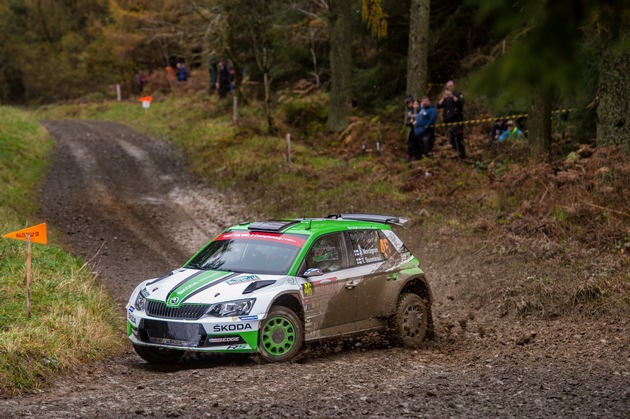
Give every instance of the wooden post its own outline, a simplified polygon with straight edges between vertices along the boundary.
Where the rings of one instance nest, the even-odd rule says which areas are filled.
[[[235,93],[234,95],[233,98],[233,123],[236,124],[237,122],[237,117],[238,99]]]
[[[289,133],[286,134],[287,148],[287,153],[288,163],[291,163],[291,134]]]
[[[116,87],[117,101],[121,101],[122,97],[121,90],[121,86],[120,84],[116,84]]]
[[[31,247],[30,234],[26,233],[26,256],[27,254],[26,263],[26,278],[27,298],[26,302],[27,306],[27,317],[30,318],[31,316]]]

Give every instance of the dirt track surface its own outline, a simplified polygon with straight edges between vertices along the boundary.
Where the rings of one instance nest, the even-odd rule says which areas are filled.
[[[220,356],[187,356],[180,364],[166,368],[150,367],[130,350],[124,355],[88,365],[65,376],[44,392],[0,401],[0,417],[67,418],[206,417],[463,417],[467,418],[514,417],[627,418],[630,411],[630,345],[627,322],[612,324],[513,320],[466,307],[453,298],[458,282],[452,278],[475,279],[475,268],[461,262],[467,256],[458,254],[456,246],[435,237],[428,247],[412,248],[424,262],[435,293],[434,313],[439,339],[415,351],[390,346],[385,338],[362,339],[312,346],[298,363],[257,365],[248,358]],[[237,201],[206,188],[187,175],[182,161],[168,145],[145,137],[112,122],[77,122],[48,122],[44,124],[58,143],[53,163],[42,194],[42,218],[64,235],[67,246],[87,260],[121,306],[121,336],[123,332],[124,302],[141,279],[157,276],[181,265],[196,249],[226,226],[251,217]]]

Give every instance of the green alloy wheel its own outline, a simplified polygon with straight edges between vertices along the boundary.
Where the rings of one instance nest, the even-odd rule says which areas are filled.
[[[259,332],[259,349],[261,357],[268,362],[284,362],[289,361],[298,355],[301,349],[303,340],[303,326],[300,320],[294,312],[286,307],[278,306],[273,306],[270,311],[269,314]]]

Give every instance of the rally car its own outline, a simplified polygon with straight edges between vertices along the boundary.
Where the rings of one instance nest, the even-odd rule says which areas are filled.
[[[138,355],[150,363],[175,363],[186,351],[252,353],[269,362],[290,361],[298,356],[306,342],[371,331],[391,333],[402,346],[417,347],[434,332],[431,311],[432,296],[429,284],[417,260],[393,231],[390,225],[404,225],[407,220],[394,216],[366,214],[334,214],[324,218],[275,220],[240,224],[226,229],[193,256],[184,266],[161,277],[144,281],[134,290],[127,305],[127,333]]]

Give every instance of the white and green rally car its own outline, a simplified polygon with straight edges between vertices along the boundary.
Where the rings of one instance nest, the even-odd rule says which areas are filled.
[[[257,353],[268,362],[289,361],[299,354],[305,342],[377,330],[391,332],[400,344],[414,348],[434,332],[431,311],[431,290],[417,260],[392,230],[390,225],[402,225],[407,221],[395,216],[363,214],[338,214],[318,219],[290,219],[238,224],[224,231],[192,257],[184,266],[156,279],[145,280],[133,291],[127,306],[127,332],[137,353],[145,360],[152,363],[176,362],[185,351]]]

